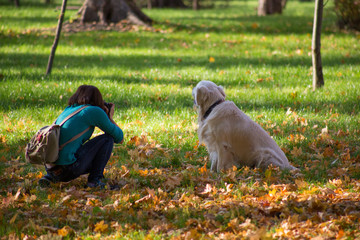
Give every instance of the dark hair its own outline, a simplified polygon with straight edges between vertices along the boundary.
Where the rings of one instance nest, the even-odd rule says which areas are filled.
[[[90,85],[80,85],[77,90],[70,98],[68,102],[69,107],[70,106],[76,104],[82,105],[89,104],[95,106],[97,106],[103,109],[104,109],[104,102],[102,96],[102,95],[97,87]]]

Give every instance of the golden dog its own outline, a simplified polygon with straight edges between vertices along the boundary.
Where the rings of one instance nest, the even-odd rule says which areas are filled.
[[[292,170],[296,168],[291,165],[284,153],[276,143],[262,127],[252,120],[236,106],[233,102],[225,100],[225,93],[222,87],[217,85],[210,81],[200,81],[192,92],[195,104],[198,109],[198,122],[199,126],[198,131],[199,142],[205,144],[210,156],[211,166],[211,170],[217,172],[231,168],[234,166],[240,167],[244,166],[255,167],[265,169],[270,165],[277,166],[283,169],[288,169]]]

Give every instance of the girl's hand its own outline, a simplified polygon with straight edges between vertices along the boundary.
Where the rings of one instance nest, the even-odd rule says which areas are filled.
[[[115,104],[111,103],[109,103],[110,107],[107,112],[108,112],[108,115],[110,119],[113,119],[114,114],[115,110]]]

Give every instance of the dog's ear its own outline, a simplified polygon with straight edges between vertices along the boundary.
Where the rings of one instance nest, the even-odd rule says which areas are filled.
[[[224,98],[225,98],[226,95],[225,94],[224,90],[222,86],[218,86],[218,89]]]
[[[208,97],[208,95],[206,87],[200,86],[202,87],[197,88],[196,95],[196,104],[201,106],[206,101]]]

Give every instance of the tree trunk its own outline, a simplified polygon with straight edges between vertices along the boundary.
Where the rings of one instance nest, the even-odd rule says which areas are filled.
[[[15,5],[16,7],[20,7],[20,3],[19,0],[14,0]]]
[[[116,23],[122,20],[126,19],[134,24],[150,26],[153,20],[143,13],[136,5],[133,0],[85,0],[84,4],[83,4],[78,13],[82,14],[81,15],[81,23],[92,22],[99,22],[103,24]]]
[[[277,14],[281,14],[282,12],[283,6],[284,8],[286,4],[286,0],[259,0],[258,7],[258,16],[264,16],[279,13]]]
[[[200,7],[200,0],[193,0],[193,10],[198,10]]]
[[[150,0],[152,3],[152,7],[162,8],[166,7],[173,8],[186,8],[186,6],[183,2],[183,0]]]
[[[148,9],[152,9],[152,1],[151,0],[147,0],[147,7]]]
[[[321,87],[324,85],[324,81],[322,68],[321,53],[320,51],[321,47],[321,29],[322,25],[323,5],[323,0],[316,0],[315,3],[314,20],[313,24],[312,43],[312,53],[313,75],[313,90],[317,90],[316,89]]]
[[[66,8],[67,0],[63,0],[61,11],[58,22],[58,27],[57,25],[56,33],[54,41],[49,58],[46,74],[47,75],[49,75],[51,73],[53,61],[55,56],[56,49],[59,41],[62,25],[65,13]]]

